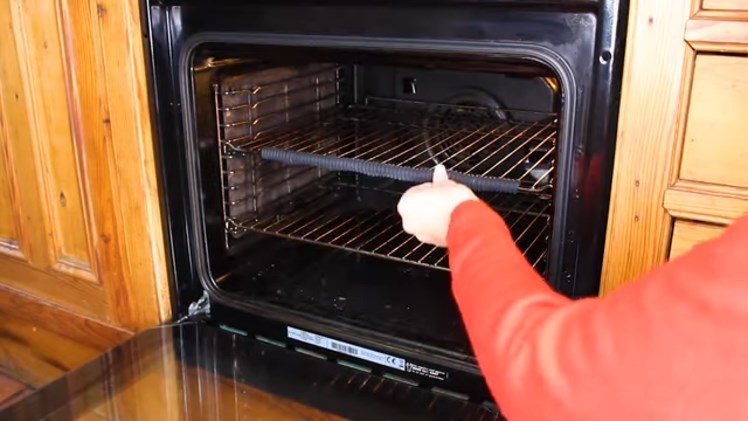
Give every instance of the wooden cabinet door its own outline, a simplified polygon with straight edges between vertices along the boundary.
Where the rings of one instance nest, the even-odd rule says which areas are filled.
[[[618,132],[601,292],[606,293],[667,261],[668,257],[684,252],[700,241],[710,238],[737,218],[748,213],[748,122],[745,109],[748,103],[748,0],[683,0],[661,1],[632,0],[629,4],[630,10]]]
[[[157,323],[169,313],[153,154],[150,132],[142,41],[137,0],[0,0],[0,199],[0,288],[62,306],[84,316],[133,329]]]

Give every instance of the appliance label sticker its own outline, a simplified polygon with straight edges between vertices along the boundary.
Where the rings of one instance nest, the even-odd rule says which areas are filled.
[[[447,377],[447,373],[443,371],[437,370],[427,367],[422,366],[408,362],[406,365],[406,370],[407,372],[416,374],[433,379],[445,381]]]
[[[330,350],[345,354],[402,371],[406,370],[406,360],[351,344],[288,326],[287,329],[287,335],[289,338]]]

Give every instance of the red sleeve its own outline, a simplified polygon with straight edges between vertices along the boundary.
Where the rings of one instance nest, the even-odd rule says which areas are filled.
[[[482,202],[470,201],[462,204],[454,211],[448,235],[448,243],[454,293],[481,369],[504,415],[513,420],[556,419],[590,420],[609,419],[748,419],[748,401],[741,397],[748,377],[748,335],[743,334],[748,321],[748,219],[744,218],[726,230],[722,237],[694,248],[690,253],[621,288],[605,298],[591,298],[574,301],[554,292],[532,268],[516,247],[502,219]]]

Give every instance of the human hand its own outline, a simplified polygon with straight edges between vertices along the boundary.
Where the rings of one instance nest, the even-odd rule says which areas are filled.
[[[403,194],[397,206],[398,212],[402,218],[404,231],[415,236],[421,242],[443,247],[447,246],[447,235],[452,213],[457,206],[468,200],[478,200],[476,195],[467,187],[448,179],[447,171],[443,165],[436,165],[432,182],[426,183],[412,187]]]

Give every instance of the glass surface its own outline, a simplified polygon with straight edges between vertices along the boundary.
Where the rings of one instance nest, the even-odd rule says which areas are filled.
[[[491,420],[499,417],[488,408],[339,365],[247,337],[231,333],[200,323],[160,327],[145,331],[126,343],[103,354],[84,366],[71,372],[14,405],[0,412],[0,419],[19,420],[207,420],[240,419],[291,420],[296,419],[315,420],[362,419],[390,420],[405,419],[468,419]]]

